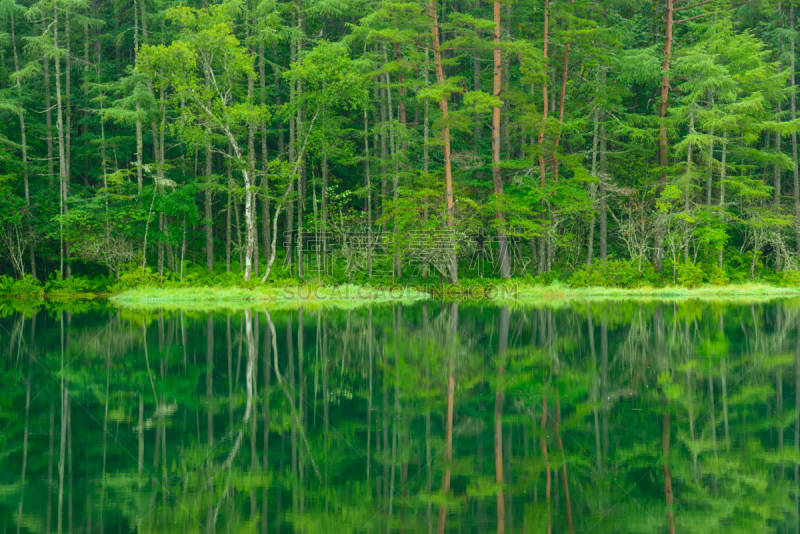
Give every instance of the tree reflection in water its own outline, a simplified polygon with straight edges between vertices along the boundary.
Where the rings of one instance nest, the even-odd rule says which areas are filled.
[[[531,307],[429,302],[412,306],[390,305],[341,310],[207,312],[118,310],[100,303],[74,308],[2,308],[2,374],[0,523],[4,532],[486,532],[786,532],[797,528],[800,413],[800,308],[797,301],[753,302],[651,302],[617,301]]]

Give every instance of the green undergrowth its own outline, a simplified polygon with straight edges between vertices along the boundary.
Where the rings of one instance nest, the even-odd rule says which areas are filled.
[[[328,307],[346,309],[367,305],[394,303],[411,304],[429,299],[504,304],[547,304],[560,301],[593,300],[685,300],[691,299],[732,301],[800,297],[800,288],[780,287],[763,284],[743,284],[719,286],[706,285],[693,288],[676,286],[655,288],[647,286],[635,288],[571,287],[559,282],[543,285],[511,282],[479,285],[466,282],[433,289],[399,285],[388,287],[357,285],[330,286],[311,284],[291,286],[264,286],[253,288],[216,288],[212,287],[172,288],[145,287],[127,290],[110,298],[113,302],[124,308],[176,308],[197,310],[258,308],[285,309]]]
[[[757,300],[767,298],[796,297],[800,296],[800,287],[782,287],[759,283],[723,285],[704,285],[690,288],[679,286],[656,287],[646,286],[631,288],[597,287],[572,287],[559,283],[544,286],[530,285],[519,285],[510,300],[521,302],[543,300],[573,300],[604,299],[608,300],[621,299],[654,300],[712,299],[717,300]]]
[[[150,269],[131,264],[118,277],[106,276],[61,278],[56,272],[43,283],[29,275],[19,279],[0,275],[0,299],[39,301],[44,299],[64,302],[86,300],[108,296],[120,306],[187,307],[213,308],[225,305],[287,308],[332,306],[345,308],[366,304],[415,302],[426,299],[518,303],[580,299],[755,299],[800,296],[800,271],[777,272],[761,269],[752,283],[736,266],[699,265],[691,263],[676,265],[667,264],[662,273],[656,273],[650,264],[638,265],[633,262],[612,258],[565,274],[554,271],[541,275],[520,275],[507,280],[492,277],[463,279],[451,285],[435,274],[425,278],[409,276],[401,278],[356,276],[351,284],[339,273],[315,278],[311,272],[306,280],[298,280],[281,268],[276,269],[265,284],[256,278],[244,283],[242,272],[208,271],[204,266],[188,265],[182,277],[168,271],[162,278]]]
[[[411,303],[429,298],[428,294],[411,287],[396,286],[391,288],[344,284],[344,285],[324,285],[308,283],[293,285],[262,285],[254,287],[237,287],[223,288],[209,287],[173,288],[143,287],[124,291],[111,297],[112,302],[124,307],[171,307],[210,308],[231,305],[235,307],[257,307],[262,306],[277,309],[285,309],[303,307],[328,307],[349,308],[364,304],[378,304],[392,302]]]

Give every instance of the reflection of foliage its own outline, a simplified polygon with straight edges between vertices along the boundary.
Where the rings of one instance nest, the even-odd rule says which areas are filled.
[[[48,442],[62,433],[60,377],[67,381],[72,402],[66,423],[73,468],[65,470],[64,506],[71,502],[75,532],[102,517],[105,530],[171,532],[176,524],[234,532],[276,530],[347,532],[363,529],[417,532],[436,522],[441,504],[447,504],[447,530],[484,531],[495,524],[498,489],[504,493],[508,531],[545,531],[549,514],[553,532],[568,532],[563,472],[566,465],[575,531],[646,532],[667,530],[662,465],[669,464],[675,496],[675,521],[679,532],[768,532],[793,522],[794,466],[800,455],[794,444],[797,302],[727,305],[712,303],[574,303],[504,311],[482,304],[382,306],[345,311],[298,311],[254,314],[249,326],[242,314],[113,310],[91,302],[86,309],[52,306],[45,312],[1,310],[4,400],[0,410],[5,455],[0,521],[10,531],[18,522],[21,458],[28,457],[22,526],[43,524],[47,507]],[[448,376],[451,368],[456,380],[452,463],[443,462]],[[503,483],[495,482],[495,421],[502,436]],[[26,446],[24,408],[28,382],[33,391]],[[662,456],[665,415],[669,415],[670,456]],[[552,471],[551,500],[545,498],[546,463]],[[498,420],[492,409],[501,390],[506,398]],[[449,467],[452,491],[441,492],[441,478]],[[548,417],[542,433],[542,398],[547,395]],[[541,439],[547,445],[547,462],[541,454]],[[55,505],[58,476],[50,494]],[[58,466],[59,448],[55,446],[52,460]],[[72,502],[66,498],[72,480]]]

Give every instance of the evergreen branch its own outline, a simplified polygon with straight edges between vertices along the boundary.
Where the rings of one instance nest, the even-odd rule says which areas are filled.
[[[701,2],[691,5],[673,9],[673,12],[677,12],[686,10],[698,7],[717,1],[718,0],[706,0]]]
[[[672,24],[677,24],[694,20],[702,18],[708,16],[721,14],[732,10],[747,4],[749,2],[743,2],[718,11],[709,13],[705,13],[684,19],[676,20]],[[677,9],[674,11],[678,11]]]

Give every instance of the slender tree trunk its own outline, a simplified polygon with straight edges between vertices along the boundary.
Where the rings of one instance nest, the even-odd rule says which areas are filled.
[[[404,76],[403,78],[401,59],[402,60],[400,44],[396,42],[395,49],[396,59],[398,63],[398,112],[400,124],[405,132],[407,123],[406,116]],[[394,164],[395,168],[394,177],[394,201],[396,206],[398,201],[399,187],[399,180],[397,148],[395,144],[395,159]],[[402,263],[400,254],[396,254],[394,259],[396,268],[396,273],[398,278],[402,278]],[[400,148],[404,157],[407,149],[406,138],[403,136]],[[394,221],[394,235],[398,236],[398,219],[395,212]]]
[[[212,189],[211,191],[213,170],[212,159],[212,143],[209,135],[205,148],[206,157],[205,162],[205,172],[206,180],[204,196],[205,228],[206,265],[208,272],[213,272],[213,212]]]
[[[57,127],[58,133],[59,155],[60,195],[60,212],[62,216],[66,216],[68,208],[67,203],[67,193],[68,183],[65,140],[65,129],[63,117],[63,107],[61,85],[61,75],[60,60],[56,58],[55,63],[56,90],[57,112]],[[65,250],[64,223],[62,218],[59,223],[60,233],[60,273],[64,278]],[[58,14],[58,7],[54,7],[54,48],[59,49],[58,29],[59,25]]]
[[[298,162],[302,162],[297,177],[297,230],[298,238],[296,248],[298,262],[297,267],[298,278],[303,278],[305,273],[304,258],[304,216],[306,185],[306,158],[304,152],[298,154]],[[302,65],[303,57],[303,43],[305,24],[305,14],[302,4],[302,0],[295,0],[295,6],[297,14],[297,23],[298,35],[296,43],[297,49],[297,61]],[[304,89],[304,79],[297,79],[296,93],[301,103],[297,111],[296,126],[296,135],[298,135],[298,145],[302,135],[304,135],[305,121],[305,105],[303,101]]]
[[[143,141],[142,132],[141,109],[140,103],[137,98],[135,109],[136,115],[136,167],[138,192],[140,196],[143,188]],[[137,0],[134,0],[133,10],[134,14],[134,48],[133,52],[135,64],[138,60],[139,38],[139,10]]]
[[[448,228],[451,234],[449,265],[450,279],[453,284],[458,283],[458,268],[454,242],[455,224],[452,172],[450,129],[446,124],[443,128],[445,180],[445,188],[447,211],[447,218]],[[430,0],[429,9],[432,20],[432,31],[434,58],[436,68],[437,84],[445,84],[440,47],[439,28],[436,0]],[[443,98],[440,102],[443,118],[446,123],[448,116],[448,98]]]
[[[796,251],[800,254],[800,183],[798,165],[798,155],[797,132],[793,129],[791,134],[792,142],[793,184],[795,216]],[[795,46],[795,35],[794,2],[790,2],[790,25],[791,31],[790,44],[791,70],[790,79],[792,90],[790,94],[791,110],[791,117],[793,121],[796,120],[796,69]]]
[[[398,201],[399,175],[397,152],[397,144],[395,135],[391,83],[389,72],[385,73],[388,117],[389,125],[389,139],[390,155],[392,162],[392,187],[393,203],[395,207]],[[393,276],[401,276],[399,256],[395,248],[392,256]],[[393,242],[397,245],[398,231],[398,222],[396,212],[396,208],[393,208]],[[384,54],[385,61],[388,61],[385,49]]]
[[[380,135],[381,161],[380,165],[381,181],[381,198],[380,202],[382,223],[381,228],[382,235],[386,236],[386,222],[388,198],[388,188],[387,184],[388,166],[388,144],[387,125],[388,119],[387,102],[388,94],[387,96],[388,87],[380,87],[379,97],[380,115]],[[380,77],[378,81],[380,84]]]
[[[232,228],[231,213],[235,201],[233,197],[233,181],[229,172],[227,182],[227,196],[226,219],[226,272],[230,273],[231,265],[231,246]]]
[[[597,188],[595,183],[589,185],[590,191],[590,207],[591,211],[588,243],[587,252],[587,266],[591,267],[593,257],[595,225],[595,212],[596,194]],[[593,129],[591,175],[597,179],[598,142],[599,134],[599,107],[595,106],[593,117],[594,124]]]
[[[545,81],[542,85],[543,102],[542,106],[542,120],[538,136],[540,176],[541,188],[544,189],[546,177],[546,168],[544,152],[544,141],[546,125],[549,110],[548,101],[548,85]],[[547,66],[549,42],[549,0],[545,0],[544,9],[544,31],[543,36],[544,40],[543,49],[543,60]]]
[[[364,124],[365,172],[366,202],[367,222],[367,236],[366,259],[367,264],[368,278],[372,279],[372,193],[371,178],[370,174],[371,166],[369,146],[368,110],[368,106],[365,102],[364,111]]]
[[[727,132],[724,132],[723,136],[722,149],[720,173],[720,198],[719,202],[720,210],[720,216],[723,216],[725,209],[725,189],[726,169],[727,147]],[[723,249],[721,246],[718,253],[718,265],[721,270],[723,266]],[[795,192],[798,192],[798,182],[795,178]]]
[[[429,169],[430,158],[428,145],[430,134],[430,102],[426,98],[424,102],[423,125],[423,173],[427,176]],[[429,50],[426,46],[424,59],[423,72],[424,86],[427,87],[429,83]],[[423,263],[422,270],[422,277],[427,279],[429,266],[426,258]],[[427,199],[423,208],[423,218],[428,221],[429,213],[429,209]]]
[[[499,251],[500,273],[503,278],[510,278],[510,267],[508,255],[508,245],[504,227],[505,221],[502,207],[503,197],[503,188],[502,171],[500,167],[501,133],[501,107],[496,105],[492,108],[492,172],[495,200],[498,204],[498,208],[495,213]],[[500,45],[501,19],[501,6],[499,1],[495,0],[494,5],[494,19],[495,27],[493,39],[494,43],[493,58],[493,96],[499,99],[501,93],[502,63]]]
[[[553,167],[555,183],[558,183],[559,173],[559,165],[557,149],[558,149],[562,134],[565,110],[565,99],[568,76],[568,71],[571,45],[571,41],[566,41],[561,84],[559,115],[559,133],[554,141],[553,154]],[[571,21],[567,27],[567,33],[571,32]],[[574,0],[570,0],[570,7],[574,6]]]
[[[64,113],[64,141],[65,145],[64,150],[65,179],[64,188],[64,216],[68,215],[69,209],[68,198],[70,186],[71,166],[71,58],[70,35],[70,14],[69,9],[65,9],[65,78]],[[65,278],[71,278],[70,242],[66,239],[64,242],[65,270],[64,274]]]
[[[17,75],[15,83],[20,101],[18,114],[20,125],[20,141],[22,158],[24,195],[26,207],[30,211],[30,198],[29,175],[27,151],[26,124],[25,126],[24,108],[22,100],[23,96],[23,92],[21,82]],[[11,37],[14,61],[15,74],[19,74],[20,69],[16,43],[15,28],[15,19],[13,9],[10,15],[10,21]],[[37,278],[36,262],[33,242],[29,247],[30,255],[31,273],[34,278]],[[27,230],[29,232],[34,232],[32,224]]]
[[[659,133],[659,164],[661,168],[660,184],[658,194],[667,180],[666,169],[668,162],[668,134],[666,122],[670,85],[671,81],[669,73],[673,41],[674,0],[666,0],[666,11],[665,30],[664,51],[662,63],[662,80],[661,85],[659,115],[661,123]],[[657,273],[663,269],[664,245],[664,229],[660,224],[656,231],[654,243],[653,265]]]
[[[51,184],[54,178],[54,159],[53,136],[52,108],[51,95],[50,58],[46,55],[42,59],[43,66],[44,96],[46,132],[47,158],[47,171]],[[43,34],[46,34],[49,26],[43,22],[42,26]]]
[[[246,185],[249,189],[250,201],[250,219],[248,223],[248,233],[249,239],[248,248],[251,255],[252,269],[251,271],[254,276],[259,276],[259,261],[257,231],[257,197],[256,192],[249,188],[248,185],[255,185],[256,165],[257,156],[255,148],[255,135],[256,123],[252,122],[248,125],[248,166],[250,179]],[[255,81],[252,75],[248,75],[248,100],[254,104]],[[249,40],[250,25],[249,24],[249,9],[246,13],[246,34]]]
[[[266,121],[262,120],[260,125],[261,133],[261,149],[262,177],[261,181],[262,211],[262,248],[264,256],[266,262],[269,262],[271,253],[269,246],[271,240],[270,231],[270,199],[269,195],[268,162],[267,128]],[[265,65],[265,52],[263,43],[261,43],[258,50],[259,60],[260,102],[262,106],[266,106],[266,88]]]

